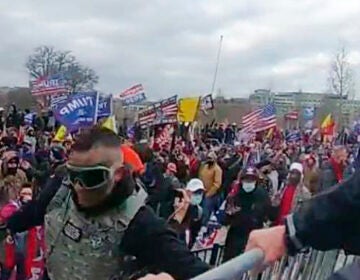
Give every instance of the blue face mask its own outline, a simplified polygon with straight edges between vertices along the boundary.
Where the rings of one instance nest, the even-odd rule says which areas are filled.
[[[191,198],[191,202],[189,202],[193,205],[198,205],[202,202],[203,196],[203,194],[192,194]]]

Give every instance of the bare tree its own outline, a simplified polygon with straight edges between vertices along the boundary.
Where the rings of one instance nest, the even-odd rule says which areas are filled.
[[[354,89],[353,72],[351,65],[349,61],[349,54],[344,46],[335,54],[334,59],[331,64],[331,67],[329,75],[329,80],[331,89],[333,92],[341,97],[348,97],[352,94]]]
[[[42,46],[35,49],[34,53],[30,55],[26,63],[26,67],[28,70],[31,77],[35,79],[42,76],[57,74],[63,74],[66,81],[71,90],[71,91],[86,90],[93,89],[94,85],[98,83],[98,77],[94,70],[80,64],[76,59],[76,57],[72,55],[70,51],[60,51],[48,46]]]
[[[341,127],[343,124],[342,111],[343,103],[343,99],[354,99],[354,81],[353,77],[354,73],[349,60],[349,54],[345,46],[342,46],[334,56],[334,58],[331,64],[329,76],[329,82],[330,88],[332,92],[340,97],[339,103],[337,107],[337,112],[339,124]]]

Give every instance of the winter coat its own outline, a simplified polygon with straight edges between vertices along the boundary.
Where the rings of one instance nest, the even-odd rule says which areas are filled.
[[[322,165],[320,176],[319,185],[319,191],[321,192],[339,183],[340,183],[337,178],[335,172],[334,168],[330,160],[329,161],[325,161]],[[351,169],[349,168],[344,168],[342,171],[342,175],[343,179],[348,179],[351,175]]]
[[[147,163],[146,164],[145,173],[143,174],[142,179],[143,182],[148,193],[148,199],[147,204],[153,208],[155,212],[157,209],[158,204],[161,198],[161,193],[162,187],[164,183],[164,176],[163,176],[161,168],[158,163],[152,161]]]
[[[311,194],[309,190],[304,186],[303,185],[293,186],[288,185],[283,190],[281,195],[281,199],[279,207],[279,214],[277,219],[275,223],[278,224],[282,224],[286,216],[295,211],[299,209],[304,201],[309,199],[311,198]]]
[[[320,176],[320,170],[316,167],[311,168],[305,167],[304,172],[304,184],[313,195],[317,193],[318,191]]]
[[[159,201],[160,205],[159,212],[159,216],[165,219],[169,218],[170,215],[174,212],[174,208],[173,206],[175,198],[176,190],[177,189],[181,187],[181,185],[178,179],[174,176],[170,176],[166,174],[164,174],[164,179],[159,196]]]
[[[199,179],[204,183],[206,197],[210,197],[214,195],[218,192],[221,187],[222,183],[222,170],[218,164],[216,162],[214,165],[210,166],[206,163],[200,167],[199,175]]]
[[[232,183],[236,180],[239,173],[241,169],[243,162],[242,158],[241,156],[236,154],[232,157],[226,161],[226,166],[223,173],[223,188],[225,192],[225,196],[230,192]]]
[[[199,232],[202,224],[201,222],[203,213],[203,209],[202,206],[198,205],[189,205],[189,206],[185,215],[184,219],[181,224],[173,219],[169,221],[170,226],[176,231],[180,239],[187,243],[188,247],[191,249]],[[189,232],[189,238],[187,241],[186,231],[188,230]]]
[[[264,223],[268,218],[271,211],[271,204],[269,196],[265,189],[259,186],[258,185],[253,192],[247,193],[239,186],[237,193],[233,192],[227,199],[225,209],[226,215],[225,224],[230,226],[226,240],[224,256],[224,261],[228,260],[242,253],[244,249],[249,235],[252,230],[262,228]]]
[[[317,250],[325,251],[335,249],[344,249],[353,254],[360,254],[360,221],[356,216],[360,211],[360,172],[356,172],[348,179],[307,201],[304,201],[301,208],[293,214],[293,221],[296,231],[296,236],[298,240],[304,246],[310,246]],[[289,245],[291,252],[291,243]]]
[[[235,133],[233,129],[229,127],[228,126],[225,130],[225,143],[228,144],[233,144],[233,143],[235,139]]]

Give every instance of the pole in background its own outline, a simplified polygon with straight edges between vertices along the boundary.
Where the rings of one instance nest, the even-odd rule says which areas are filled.
[[[95,111],[94,120],[94,124],[97,124],[98,112],[99,99],[100,95],[98,91],[96,93],[96,98]]]
[[[216,65],[214,75],[211,91],[211,95],[214,92],[217,76],[220,60],[221,51],[222,47],[223,35],[221,35],[220,38],[219,46],[217,56]]]

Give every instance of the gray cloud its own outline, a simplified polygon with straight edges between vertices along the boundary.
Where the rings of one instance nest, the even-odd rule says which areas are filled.
[[[185,95],[206,93],[210,90],[214,69],[219,36],[224,35],[223,49],[217,85],[226,96],[245,96],[257,88],[270,87],[276,90],[295,90],[322,91],[326,89],[326,79],[331,57],[339,45],[339,41],[345,41],[352,54],[354,68],[358,73],[360,62],[360,31],[357,27],[360,23],[360,2],[355,0],[339,1],[332,0],[304,1],[282,0],[270,1],[252,0],[246,1],[224,0],[172,1],[158,0],[152,1],[136,0],[128,1],[106,0],[99,1],[65,0],[60,2],[37,0],[27,1],[11,0],[0,1],[0,35],[2,39],[0,46],[0,85],[27,85],[28,76],[24,64],[27,57],[36,46],[47,44],[61,49],[72,50],[81,62],[95,69],[100,77],[99,90],[116,93],[137,82],[143,83],[152,99],[164,97],[174,93]]]

